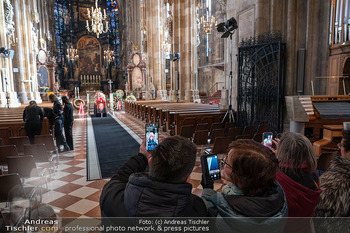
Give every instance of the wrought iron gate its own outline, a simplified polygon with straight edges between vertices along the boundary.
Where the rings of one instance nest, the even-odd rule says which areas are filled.
[[[237,123],[239,127],[252,126],[262,124],[269,124],[271,131],[275,133],[283,131],[284,105],[284,84],[285,44],[281,42],[281,35],[275,32],[265,34],[248,40],[242,41],[238,50],[238,68]]]

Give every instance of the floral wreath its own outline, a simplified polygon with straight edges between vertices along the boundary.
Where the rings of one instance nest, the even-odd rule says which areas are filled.
[[[75,98],[73,101],[73,107],[78,110],[79,110],[80,104],[81,103],[83,103],[84,108],[86,105],[84,100],[79,98]]]
[[[95,104],[99,103],[100,102],[106,102],[106,98],[105,94],[104,94],[101,92],[97,92],[94,97],[95,99]]]
[[[117,98],[120,99],[122,99],[124,95],[124,91],[120,89],[118,89],[115,93]]]
[[[127,96],[125,100],[127,101],[131,101],[132,102],[137,101],[136,97],[132,94],[134,93],[132,93],[128,96]]]
[[[120,101],[122,106],[120,107],[123,108],[124,108],[125,101],[123,100],[125,99],[119,98],[116,96],[114,96],[113,99],[113,109],[116,110],[120,110],[122,109],[118,109],[118,102]]]

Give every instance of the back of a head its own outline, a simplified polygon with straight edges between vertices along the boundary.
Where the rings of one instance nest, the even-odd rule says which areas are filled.
[[[262,145],[252,140],[238,140],[231,143],[229,147],[229,156],[226,162],[230,164],[232,168],[232,171],[229,178],[231,179],[232,183],[241,189],[244,195],[251,196],[266,196],[270,191],[275,181],[278,168],[278,162],[273,153],[268,153],[268,149]]]
[[[317,162],[312,145],[309,139],[298,133],[288,132],[283,134],[280,140],[277,152],[277,157],[279,161],[279,166],[280,170],[284,173],[288,173],[299,176],[302,176],[313,173],[316,169],[317,165]]]
[[[57,96],[53,94],[50,94],[49,96],[49,100],[52,102],[57,102],[58,100]]]
[[[37,105],[36,101],[32,100],[29,102],[29,106],[36,106]]]
[[[68,97],[66,96],[62,96],[62,98],[61,98],[63,103],[65,104],[69,104],[70,103]]]
[[[150,165],[150,175],[152,178],[161,182],[172,183],[184,183],[186,179],[192,171],[195,164],[197,148],[191,141],[185,138],[178,136],[174,136],[166,138],[157,146],[152,155],[152,159]]]

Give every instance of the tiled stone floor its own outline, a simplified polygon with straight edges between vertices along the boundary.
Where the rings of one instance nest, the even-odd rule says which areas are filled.
[[[60,154],[60,161],[56,173],[52,176],[52,180],[48,184],[48,190],[44,189],[43,199],[43,203],[47,203],[60,212],[62,217],[100,217],[99,200],[102,188],[109,179],[105,179],[90,181],[86,181],[86,150],[87,146],[86,133],[86,120],[85,116],[75,115],[75,119],[73,129],[74,147],[74,151],[66,152]],[[134,133],[143,138],[145,122],[122,112],[115,112],[114,115],[131,129]],[[196,163],[192,173],[190,182],[193,186],[192,192],[197,195],[201,195],[202,189],[200,184],[201,178],[200,158],[199,160],[200,153],[198,153]],[[37,185],[38,179],[26,181],[26,185]],[[220,189],[222,184],[217,181],[214,185],[214,189]],[[168,133],[160,132],[160,139],[170,135]],[[41,164],[40,167],[47,167],[49,164]],[[198,151],[200,152],[200,147]]]

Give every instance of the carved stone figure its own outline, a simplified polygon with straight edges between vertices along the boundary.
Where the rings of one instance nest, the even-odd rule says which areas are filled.
[[[173,16],[171,11],[167,12],[169,13],[169,17],[166,20],[166,28],[169,34],[168,39],[167,37],[169,43],[170,42],[172,41],[173,33]]]
[[[37,54],[39,50],[38,45],[38,37],[35,27],[32,27],[31,33],[32,45],[33,47],[32,48],[34,53]]]
[[[4,10],[5,12],[4,13],[6,25],[7,24],[13,25],[14,24],[13,19],[14,14],[12,5],[11,4],[9,0],[4,0],[3,5],[4,3]]]
[[[6,27],[6,33],[9,39],[14,36],[14,33],[15,31],[13,18],[14,14],[13,8],[9,0],[4,0],[3,4],[4,8],[4,12]]]
[[[103,80],[106,80],[107,74],[107,68],[103,67],[101,70]]]

